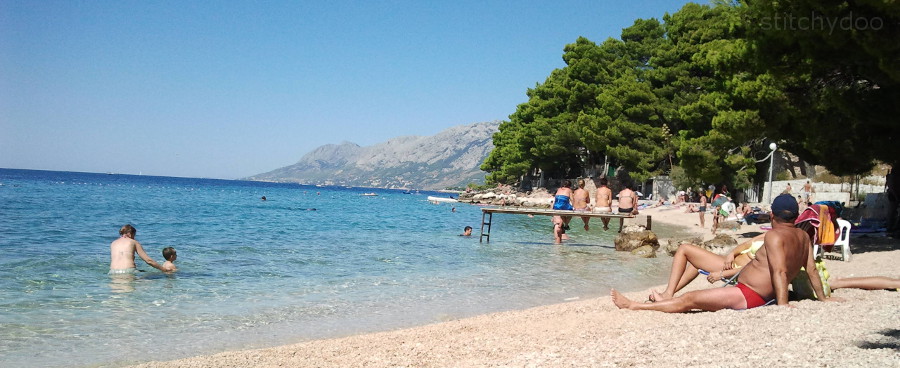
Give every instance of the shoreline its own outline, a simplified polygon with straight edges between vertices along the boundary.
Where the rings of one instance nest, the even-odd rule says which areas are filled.
[[[836,295],[849,300],[841,303],[805,301],[791,303],[797,308],[766,307],[743,311],[676,314],[616,310],[609,297],[605,297],[492,314],[405,329],[293,344],[273,348],[228,352],[167,362],[152,362],[134,367],[238,367],[311,366],[340,367],[355,366],[378,367],[413,366],[624,366],[720,366],[725,358],[729,366],[748,367],[763,364],[778,366],[900,366],[898,334],[900,297],[896,291],[837,290]],[[860,254],[861,264],[889,258],[885,265],[900,261],[900,251]],[[638,299],[644,292],[625,294]],[[689,288],[706,287],[695,282]]]
[[[336,338],[309,341],[269,348],[225,352],[170,361],[152,362],[132,366],[145,368],[168,367],[244,367],[307,366],[330,367],[364,366],[369,367],[424,366],[669,366],[760,366],[900,366],[900,293],[891,291],[870,291],[840,288],[834,295],[848,300],[844,302],[799,301],[790,303],[796,308],[771,306],[748,310],[674,314],[617,310],[608,296],[566,302],[513,311],[500,312],[408,328]],[[854,254],[851,262],[825,260],[832,277],[875,276],[900,277],[895,266],[900,260],[900,242],[890,238],[852,238]],[[683,209],[662,210],[658,208],[640,212],[676,231],[666,238],[680,239],[680,231],[707,239],[712,237],[709,230],[694,225],[699,215],[682,213]],[[724,233],[740,238],[760,232],[759,225],[746,225],[736,231]],[[713,287],[699,277],[685,291]],[[630,299],[646,300],[647,290],[624,292]],[[669,258],[661,251],[660,258]],[[707,228],[712,216],[707,216]]]

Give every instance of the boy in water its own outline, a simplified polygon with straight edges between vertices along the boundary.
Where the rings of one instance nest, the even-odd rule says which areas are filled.
[[[163,270],[161,266],[148,256],[140,243],[135,240],[136,230],[132,225],[126,224],[119,231],[120,237],[110,244],[111,258],[109,274],[132,274],[136,272],[135,253],[150,266],[158,269]]]
[[[176,272],[177,268],[174,264],[175,259],[176,261],[177,255],[176,250],[172,247],[167,247],[162,250],[163,257],[167,260],[162,266],[161,270],[165,272]]]

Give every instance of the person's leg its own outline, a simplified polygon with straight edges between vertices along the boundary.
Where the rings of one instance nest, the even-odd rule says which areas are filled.
[[[712,230],[712,234],[714,235],[716,234],[717,226],[718,228],[719,218],[718,208],[717,206],[713,219]]]
[[[724,287],[720,288],[716,288],[693,291],[677,297],[652,303],[643,303],[632,301],[614,289],[611,292],[613,302],[619,309],[642,310],[651,310],[672,313],[686,312],[694,309],[698,309],[706,311],[717,311],[723,309],[746,309],[747,304],[742,292],[736,287]]]
[[[828,281],[832,290],[843,288],[853,288],[869,290],[900,289],[900,279],[895,279],[879,276],[875,276],[871,277],[840,278]]]
[[[606,231],[610,228],[609,227],[608,225],[610,221],[610,218],[606,217],[602,217],[601,220],[603,224],[603,230]]]
[[[663,300],[672,298],[676,292],[680,290],[698,276],[698,269],[703,269],[711,272],[720,270],[724,267],[725,258],[709,251],[692,244],[681,244],[673,257],[672,267],[666,290],[660,294],[653,293],[653,300]]]
[[[701,228],[705,228],[705,216],[704,211],[699,211],[699,215],[700,223]]]
[[[552,216],[552,222],[554,225],[553,229],[554,239],[554,244],[560,244],[562,240],[563,229],[562,228],[563,223],[560,216]]]
[[[585,231],[589,231],[589,225],[590,217],[581,217],[582,220],[584,224],[584,229]]]

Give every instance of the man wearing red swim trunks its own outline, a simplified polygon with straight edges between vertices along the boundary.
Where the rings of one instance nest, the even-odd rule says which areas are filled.
[[[763,305],[774,298],[778,305],[788,305],[788,284],[800,271],[804,266],[817,296],[824,296],[823,288],[814,263],[809,236],[804,231],[794,228],[794,221],[798,215],[798,204],[792,195],[782,194],[773,200],[771,215],[773,228],[765,235],[764,244],[755,257],[738,276],[738,287],[723,287],[689,292],[677,297],[650,303],[633,302],[615,290],[611,291],[613,302],[621,309],[644,310],[653,310],[674,313],[698,309],[708,311],[716,311],[722,309],[747,309]]]

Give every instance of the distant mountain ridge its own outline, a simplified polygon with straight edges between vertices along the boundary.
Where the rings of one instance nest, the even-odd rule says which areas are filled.
[[[351,142],[323,145],[306,154],[295,164],[246,178],[250,180],[288,182],[315,185],[338,185],[386,188],[439,189],[450,187],[460,187],[472,182],[484,183],[485,174],[479,167],[493,148],[492,135],[498,131],[500,121],[493,121],[452,127],[433,136],[402,136],[371,146],[363,147]]]

